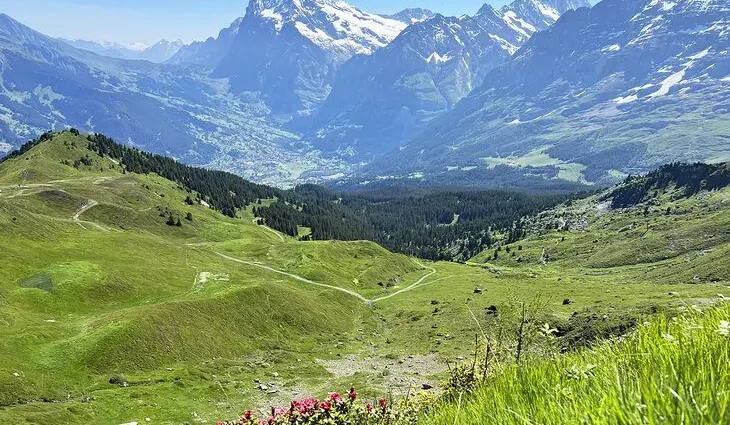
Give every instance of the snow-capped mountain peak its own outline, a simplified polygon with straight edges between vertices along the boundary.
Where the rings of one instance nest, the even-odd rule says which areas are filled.
[[[501,8],[500,11],[506,23],[514,30],[528,38],[538,31],[544,30],[555,23],[565,11],[576,9],[582,7],[590,7],[590,3],[586,0],[515,0],[514,2]]]
[[[400,21],[408,25],[415,23],[422,22],[429,19],[433,18],[436,14],[432,11],[427,9],[421,8],[407,8],[395,14],[391,15],[386,15],[386,17]]]
[[[340,63],[357,54],[370,54],[376,49],[388,45],[407,25],[399,20],[365,12],[341,0],[252,0],[249,4],[247,16],[259,18],[273,27],[276,32],[281,32],[286,25],[293,25],[299,33],[321,48],[332,53]]]

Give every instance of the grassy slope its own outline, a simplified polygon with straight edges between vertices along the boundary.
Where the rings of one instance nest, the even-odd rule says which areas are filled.
[[[152,394],[174,393],[178,367],[194,377],[191,392],[204,391],[215,373],[230,374],[229,366],[215,366],[213,374],[198,371],[208,362],[229,359],[237,372],[236,383],[256,372],[256,361],[242,359],[266,353],[300,352],[305,357],[327,357],[336,346],[331,336],[354,331],[358,317],[369,314],[366,304],[335,291],[304,285],[282,276],[229,263],[212,253],[218,249],[337,285],[377,287],[375,279],[417,279],[422,273],[419,266],[405,256],[394,255],[370,243],[325,243],[305,245],[289,239],[281,240],[275,233],[251,224],[254,218],[244,211],[241,219],[231,220],[202,206],[188,206],[183,202],[187,194],[173,183],[157,177],[122,174],[118,166],[83,149],[84,141],[66,133],[42,144],[22,157],[0,165],[0,243],[4,248],[0,286],[0,404],[14,407],[0,409],[0,422],[41,421],[61,413],[59,423],[95,420],[124,422],[138,403],[129,392],[121,403],[107,381],[114,373],[149,384]],[[159,408],[150,406],[148,416],[168,416],[174,421],[188,419],[191,412],[177,413],[172,403]],[[62,159],[74,160],[88,153],[95,163],[80,170],[61,164]],[[181,218],[189,211],[194,215],[193,223],[184,220],[181,228],[164,225],[169,212]],[[89,396],[97,398],[98,393],[114,393],[114,403],[79,403]],[[99,202],[75,221],[71,218],[89,199]],[[63,405],[24,404],[32,400],[63,400],[72,399]],[[52,281],[50,290],[23,287],[40,280]],[[316,270],[316,260],[334,265],[321,274]],[[320,367],[307,366],[312,377],[326,375]],[[226,241],[219,247],[195,245],[202,242]],[[256,399],[248,390],[232,399]],[[201,281],[199,272],[210,274],[206,282]],[[221,406],[210,406],[220,416]],[[287,259],[276,265],[278,257]],[[220,387],[213,390],[220,397]]]
[[[730,190],[726,189],[686,199],[677,199],[671,191],[645,214],[643,206],[628,210],[608,211],[591,199],[544,214],[533,222],[534,228],[545,228],[555,224],[582,227],[582,231],[549,231],[508,246],[515,256],[502,249],[497,260],[493,259],[494,251],[485,252],[473,259],[471,264],[511,271],[528,269],[540,274],[539,280],[550,276],[576,304],[562,307],[563,311],[608,312],[608,321],[632,304],[675,305],[680,311],[694,305],[677,320],[657,319],[626,340],[607,342],[596,348],[554,359],[537,360],[519,367],[512,366],[496,375],[485,387],[466,399],[460,408],[457,403],[445,405],[422,422],[426,424],[481,423],[519,424],[726,423],[730,417],[728,394],[724,390],[730,383],[730,370],[726,361],[729,346],[727,337],[718,333],[719,321],[730,319],[730,308],[723,306],[704,317],[697,311],[728,293],[730,242]],[[603,281],[602,290],[591,285]]]
[[[423,424],[587,424],[717,424],[730,422],[730,394],[727,390],[730,380],[730,366],[727,361],[730,351],[730,338],[722,329],[721,322],[730,319],[730,308],[726,305],[704,315],[691,309],[674,321],[661,317],[644,326],[625,340],[604,343],[596,349],[507,368],[461,404],[454,403],[437,408],[433,415],[423,420]]]
[[[548,307],[557,318],[568,318],[573,312],[601,306],[609,311],[621,311],[645,304],[668,305],[716,299],[727,283],[691,285],[663,265],[668,261],[680,264],[684,257],[644,264],[596,269],[581,257],[541,264],[532,257],[544,247],[569,247],[577,253],[594,249],[593,234],[603,235],[601,227],[592,227],[590,234],[565,233],[567,243],[556,243],[562,235],[551,234],[525,242],[523,264],[505,256],[494,265],[424,264],[386,251],[372,243],[298,242],[252,224],[253,216],[242,210],[240,219],[229,219],[200,205],[185,205],[186,193],[171,182],[157,177],[121,173],[118,166],[83,149],[84,141],[65,133],[0,166],[0,245],[5,248],[0,273],[0,423],[122,423],[151,417],[155,423],[182,423],[231,417],[244,408],[281,402],[296,394],[320,394],[356,383],[364,394],[381,392],[388,381],[386,367],[409,354],[430,354],[447,358],[469,355],[476,329],[470,310],[480,318],[485,307],[540,295],[549,300]],[[372,311],[360,300],[340,292],[309,285],[283,275],[221,259],[215,251],[360,293],[369,299],[387,296],[421,282],[414,290],[376,302]],[[342,354],[374,359],[381,367],[341,378],[330,374],[316,361],[336,359]],[[683,251],[691,266],[708,267],[728,249],[718,238],[696,242]],[[279,394],[266,394],[254,388],[253,379],[278,382]],[[73,160],[88,153],[95,163],[79,170],[61,164],[61,160]],[[190,211],[195,219],[179,228],[164,225],[168,214],[182,217]],[[122,374],[131,385],[122,389],[107,382],[113,374]],[[699,209],[680,224],[703,223],[704,211]],[[99,202],[73,222],[72,215],[91,199]],[[51,291],[25,287],[49,281],[53,284]],[[697,245],[714,250],[699,256]],[[562,299],[570,297],[576,304],[563,307]],[[728,204],[713,205],[719,215]],[[484,288],[483,296],[472,294],[475,287]],[[415,383],[428,377],[412,374]],[[726,279],[722,265],[716,273]],[[437,313],[430,301],[439,301]]]

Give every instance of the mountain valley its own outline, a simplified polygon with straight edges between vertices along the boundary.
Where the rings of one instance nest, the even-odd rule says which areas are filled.
[[[100,131],[138,147],[178,158],[188,163],[231,171],[261,182],[287,187],[302,183],[360,184],[389,180],[443,186],[459,180],[478,186],[520,185],[532,178],[610,185],[630,173],[645,172],[673,160],[726,161],[724,139],[727,33],[723,28],[727,8],[720,2],[700,3],[684,0],[667,9],[648,0],[604,1],[593,7],[582,1],[520,0],[499,9],[486,5],[472,16],[447,17],[425,10],[406,10],[390,17],[366,13],[341,1],[317,0],[295,2],[251,1],[244,15],[214,38],[182,47],[163,64],[98,56],[46,37],[5,16],[2,23],[4,57],[1,135],[6,151],[51,128],[71,126],[87,131]],[[692,135],[700,118],[706,128],[701,139]]]
[[[519,300],[545,299],[545,319],[561,330],[563,345],[585,344],[595,338],[588,328],[609,336],[652,309],[674,309],[688,304],[713,305],[727,289],[729,241],[727,188],[694,195],[670,184],[656,194],[652,177],[634,183],[650,189],[636,207],[612,210],[603,197],[618,196],[607,191],[545,212],[528,221],[528,239],[499,244],[464,263],[429,262],[391,253],[370,242],[300,241],[255,223],[250,208],[241,209],[233,219],[205,206],[205,198],[185,188],[186,182],[126,171],[131,156],[121,162],[92,150],[88,138],[67,132],[52,134],[0,164],[0,224],[6,250],[0,294],[4,344],[0,350],[0,423],[126,423],[150,418],[156,423],[180,423],[229,417],[242,406],[265,406],[355,383],[363,394],[399,393],[412,385],[435,385],[447,368],[439,359],[467,358],[479,325],[470,318],[496,305],[500,310]],[[726,187],[730,178],[726,165],[695,175]],[[275,193],[277,189],[254,185],[242,193],[256,206],[255,197]]]
[[[434,2],[350,0],[247,0],[243,3],[64,1],[72,20],[28,2],[0,11],[0,337],[0,425],[199,425],[567,425],[730,424],[730,99],[730,2],[723,0],[491,0],[468,11],[466,1]]]

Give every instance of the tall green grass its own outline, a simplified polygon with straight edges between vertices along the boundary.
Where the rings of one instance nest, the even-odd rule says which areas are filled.
[[[725,305],[704,314],[692,307],[675,319],[660,317],[640,327],[637,332],[619,341],[606,342],[595,349],[550,359],[535,360],[531,363],[510,366],[496,375],[481,389],[458,402],[439,407],[421,424],[521,424],[730,424],[730,353],[730,306]]]

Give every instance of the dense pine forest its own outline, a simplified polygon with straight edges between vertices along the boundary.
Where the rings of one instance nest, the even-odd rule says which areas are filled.
[[[311,239],[322,240],[330,239],[351,240],[366,239],[374,241],[393,251],[433,260],[465,260],[493,245],[496,240],[506,237],[514,241],[525,234],[521,229],[521,218],[552,207],[575,196],[563,194],[538,195],[494,190],[468,191],[436,191],[412,195],[400,192],[392,193],[386,190],[360,193],[338,193],[319,186],[305,185],[286,193],[284,197],[269,206],[255,208],[255,214],[263,218],[268,225],[292,236],[297,236],[297,224],[311,228]]]

